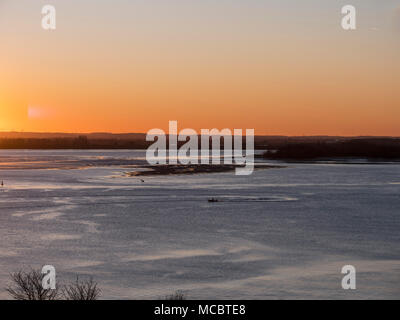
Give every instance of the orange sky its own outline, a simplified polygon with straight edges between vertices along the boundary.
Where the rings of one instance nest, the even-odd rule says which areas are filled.
[[[400,70],[399,15],[394,1],[388,1],[382,9],[376,1],[354,1],[360,3],[358,31],[346,32],[340,28],[340,4],[318,5],[318,1],[307,0],[305,7],[285,1],[267,1],[262,5],[256,1],[239,2],[221,1],[186,2],[173,0],[168,7],[158,0],[152,3],[119,1],[112,7],[105,1],[87,1],[76,10],[77,1],[53,1],[57,9],[57,30],[50,32],[40,28],[40,11],[43,1],[0,1],[0,130],[47,132],[145,132],[153,128],[167,129],[169,120],[178,120],[180,128],[254,128],[258,134],[311,135],[400,135]]]

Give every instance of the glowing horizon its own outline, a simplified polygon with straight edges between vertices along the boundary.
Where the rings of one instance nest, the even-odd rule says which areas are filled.
[[[0,0],[0,131],[85,133],[96,132],[124,133],[133,132],[144,133],[153,128],[167,129],[169,120],[178,120],[180,128],[192,128],[197,131],[203,128],[254,128],[256,135],[400,136],[400,7],[397,1],[355,0],[351,3],[357,7],[357,31],[344,31],[340,26],[341,16],[340,9],[347,2],[306,0],[300,4],[289,0],[247,0],[193,1],[174,0],[134,1],[52,0],[57,12],[57,31],[41,30],[41,6],[48,2],[39,0]]]

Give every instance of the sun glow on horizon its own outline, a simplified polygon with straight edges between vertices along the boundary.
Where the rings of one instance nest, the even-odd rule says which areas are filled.
[[[53,132],[113,132],[146,132],[153,128],[167,129],[169,120],[178,120],[181,126],[199,130],[203,128],[254,128],[258,135],[333,135],[354,136],[363,135],[400,136],[400,42],[398,36],[400,11],[397,1],[353,0],[358,10],[358,29],[348,33],[340,28],[341,6],[337,1],[324,2],[308,0],[301,4],[289,0],[257,1],[169,1],[137,2],[115,1],[113,5],[105,1],[98,1],[94,11],[92,1],[53,1],[57,9],[57,29],[50,32],[42,30],[40,24],[41,1],[24,0],[10,1],[2,1],[0,25],[1,48],[0,53],[0,131]]]

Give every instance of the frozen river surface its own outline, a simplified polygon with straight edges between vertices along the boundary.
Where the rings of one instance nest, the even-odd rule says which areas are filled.
[[[303,299],[400,298],[400,164],[345,165],[341,164],[288,164],[286,168],[255,171],[253,175],[247,177],[226,173],[146,177],[144,183],[123,173],[131,170],[125,166],[143,163],[144,151],[0,151],[0,179],[6,183],[0,190],[0,288],[7,286],[10,273],[30,266],[36,268],[48,264],[56,266],[58,281],[70,281],[77,275],[94,277],[102,290],[102,297],[108,299],[156,299],[182,289],[192,299]],[[341,286],[343,265],[353,265],[357,271],[357,289],[345,291]],[[218,197],[222,202],[208,203],[209,197]],[[7,298],[5,290],[0,289],[0,298]]]

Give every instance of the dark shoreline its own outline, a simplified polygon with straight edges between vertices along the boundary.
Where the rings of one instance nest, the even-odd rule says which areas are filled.
[[[229,172],[233,171],[237,168],[244,167],[237,165],[227,165],[223,164],[217,165],[191,165],[156,165],[138,166],[138,169],[148,169],[145,171],[136,171],[126,172],[126,175],[130,177],[156,176],[165,175],[188,175],[206,173],[218,173]],[[255,165],[254,168],[255,170],[260,169],[276,169],[285,168],[285,166],[277,165]]]
[[[307,164],[335,164],[358,165],[371,165],[378,164],[376,165],[395,164],[400,164],[400,158],[391,158],[359,157],[333,157],[303,158],[280,158],[270,157],[263,155],[255,155],[255,158],[260,159],[267,161],[275,161],[280,163]]]
[[[380,155],[374,152],[392,153],[388,149],[398,149],[400,144],[400,137],[373,137],[369,136],[351,137],[329,136],[274,136],[256,135],[254,138],[254,150],[277,150],[291,156],[299,156],[309,155],[316,152],[321,155],[329,156],[339,155],[339,152],[345,151],[344,155],[355,156],[361,153],[365,155]],[[0,150],[144,150],[154,143],[153,141],[146,141],[146,134],[116,134],[102,133],[82,134],[42,133],[5,133],[0,132]],[[221,149],[224,149],[224,139],[221,139]],[[178,147],[186,143],[186,141],[178,142]],[[243,147],[245,144],[245,137],[243,137]],[[199,146],[202,144],[199,136]]]

